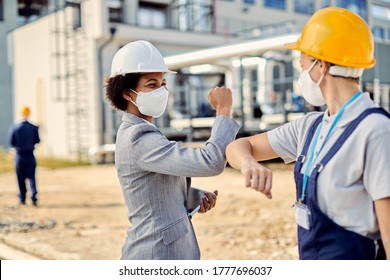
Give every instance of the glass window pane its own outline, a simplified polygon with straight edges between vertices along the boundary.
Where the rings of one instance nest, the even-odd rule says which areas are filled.
[[[4,5],[3,7],[4,3],[3,5],[3,0],[0,0],[0,21],[4,20]]]
[[[367,20],[367,1],[365,0],[336,0],[336,6],[339,7],[347,9],[359,15],[366,20]]]
[[[323,8],[332,6],[331,5],[330,0],[322,0],[320,5],[322,5],[319,7]]]
[[[166,16],[164,12],[162,11],[154,11],[153,16],[153,27],[161,28],[165,28],[166,26]]]
[[[375,38],[382,39],[384,39],[384,29],[385,28],[376,26],[374,27],[373,27],[372,31]]]
[[[109,19],[110,22],[120,23],[123,22],[123,13],[122,9],[123,5],[122,0],[106,0],[106,5],[108,9]]]
[[[165,12],[157,9],[148,8],[144,7],[140,7],[138,11],[138,23],[140,26],[147,27],[165,28],[166,26],[166,17]]]
[[[117,9],[121,8],[122,6],[121,0],[106,0],[106,3],[107,7]]]
[[[315,9],[314,7],[315,5],[314,0],[294,0],[294,11],[298,13],[310,14],[310,15],[314,13]]]
[[[264,0],[264,6],[267,7],[279,9],[283,9],[284,11],[285,7],[285,0]]]
[[[385,20],[390,21],[390,8],[383,6],[373,4],[371,7],[372,16],[377,19]]]
[[[255,4],[255,0],[243,0],[244,5],[245,4],[249,4],[254,5]]]

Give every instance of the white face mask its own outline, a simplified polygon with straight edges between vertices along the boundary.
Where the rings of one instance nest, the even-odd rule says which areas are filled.
[[[165,86],[162,86],[155,90],[147,92],[137,92],[131,89],[135,93],[137,94],[136,103],[134,101],[130,100],[133,104],[137,106],[139,110],[142,114],[156,118],[160,117],[164,112],[166,108],[167,104],[168,98],[169,93]]]
[[[317,84],[312,79],[309,73],[310,71],[314,66],[317,61],[316,59],[309,68],[308,70],[303,70],[300,75],[298,81],[298,85],[302,94],[303,97],[306,101],[314,106],[321,106],[325,104],[325,102],[320,86],[319,86],[324,76],[323,73],[321,76]]]

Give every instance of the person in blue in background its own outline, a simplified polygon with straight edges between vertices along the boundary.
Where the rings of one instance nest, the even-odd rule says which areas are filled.
[[[15,161],[15,166],[19,189],[19,203],[24,206],[26,202],[26,195],[27,191],[26,186],[26,181],[28,178],[30,187],[32,204],[37,207],[37,190],[35,174],[36,170],[36,160],[34,154],[35,145],[40,142],[38,127],[27,121],[30,114],[30,109],[26,106],[21,108],[20,113],[22,117],[22,122],[13,125],[10,130],[9,137],[9,143],[11,147],[15,148],[16,152]]]

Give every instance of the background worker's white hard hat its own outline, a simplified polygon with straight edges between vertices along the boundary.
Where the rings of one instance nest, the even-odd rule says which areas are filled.
[[[176,72],[168,70],[168,68],[159,50],[149,42],[141,40],[138,40],[127,44],[118,50],[114,56],[111,67],[111,73],[110,77],[114,77],[118,75],[123,75],[130,73],[149,73],[153,72],[176,73]]]

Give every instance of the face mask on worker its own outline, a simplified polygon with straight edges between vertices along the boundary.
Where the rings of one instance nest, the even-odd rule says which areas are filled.
[[[314,106],[321,106],[325,104],[325,102],[320,86],[319,86],[324,76],[323,73],[317,83],[313,81],[309,73],[314,66],[317,61],[317,58],[308,69],[302,71],[298,80],[298,85],[300,89],[301,93],[303,97],[306,101]]]
[[[162,86],[157,89],[152,91],[146,92],[136,92],[135,90],[131,89],[133,92],[137,94],[136,102],[130,100],[133,104],[137,106],[139,110],[142,114],[156,118],[160,117],[164,112],[166,108],[167,104],[168,98],[169,93],[165,86]]]

